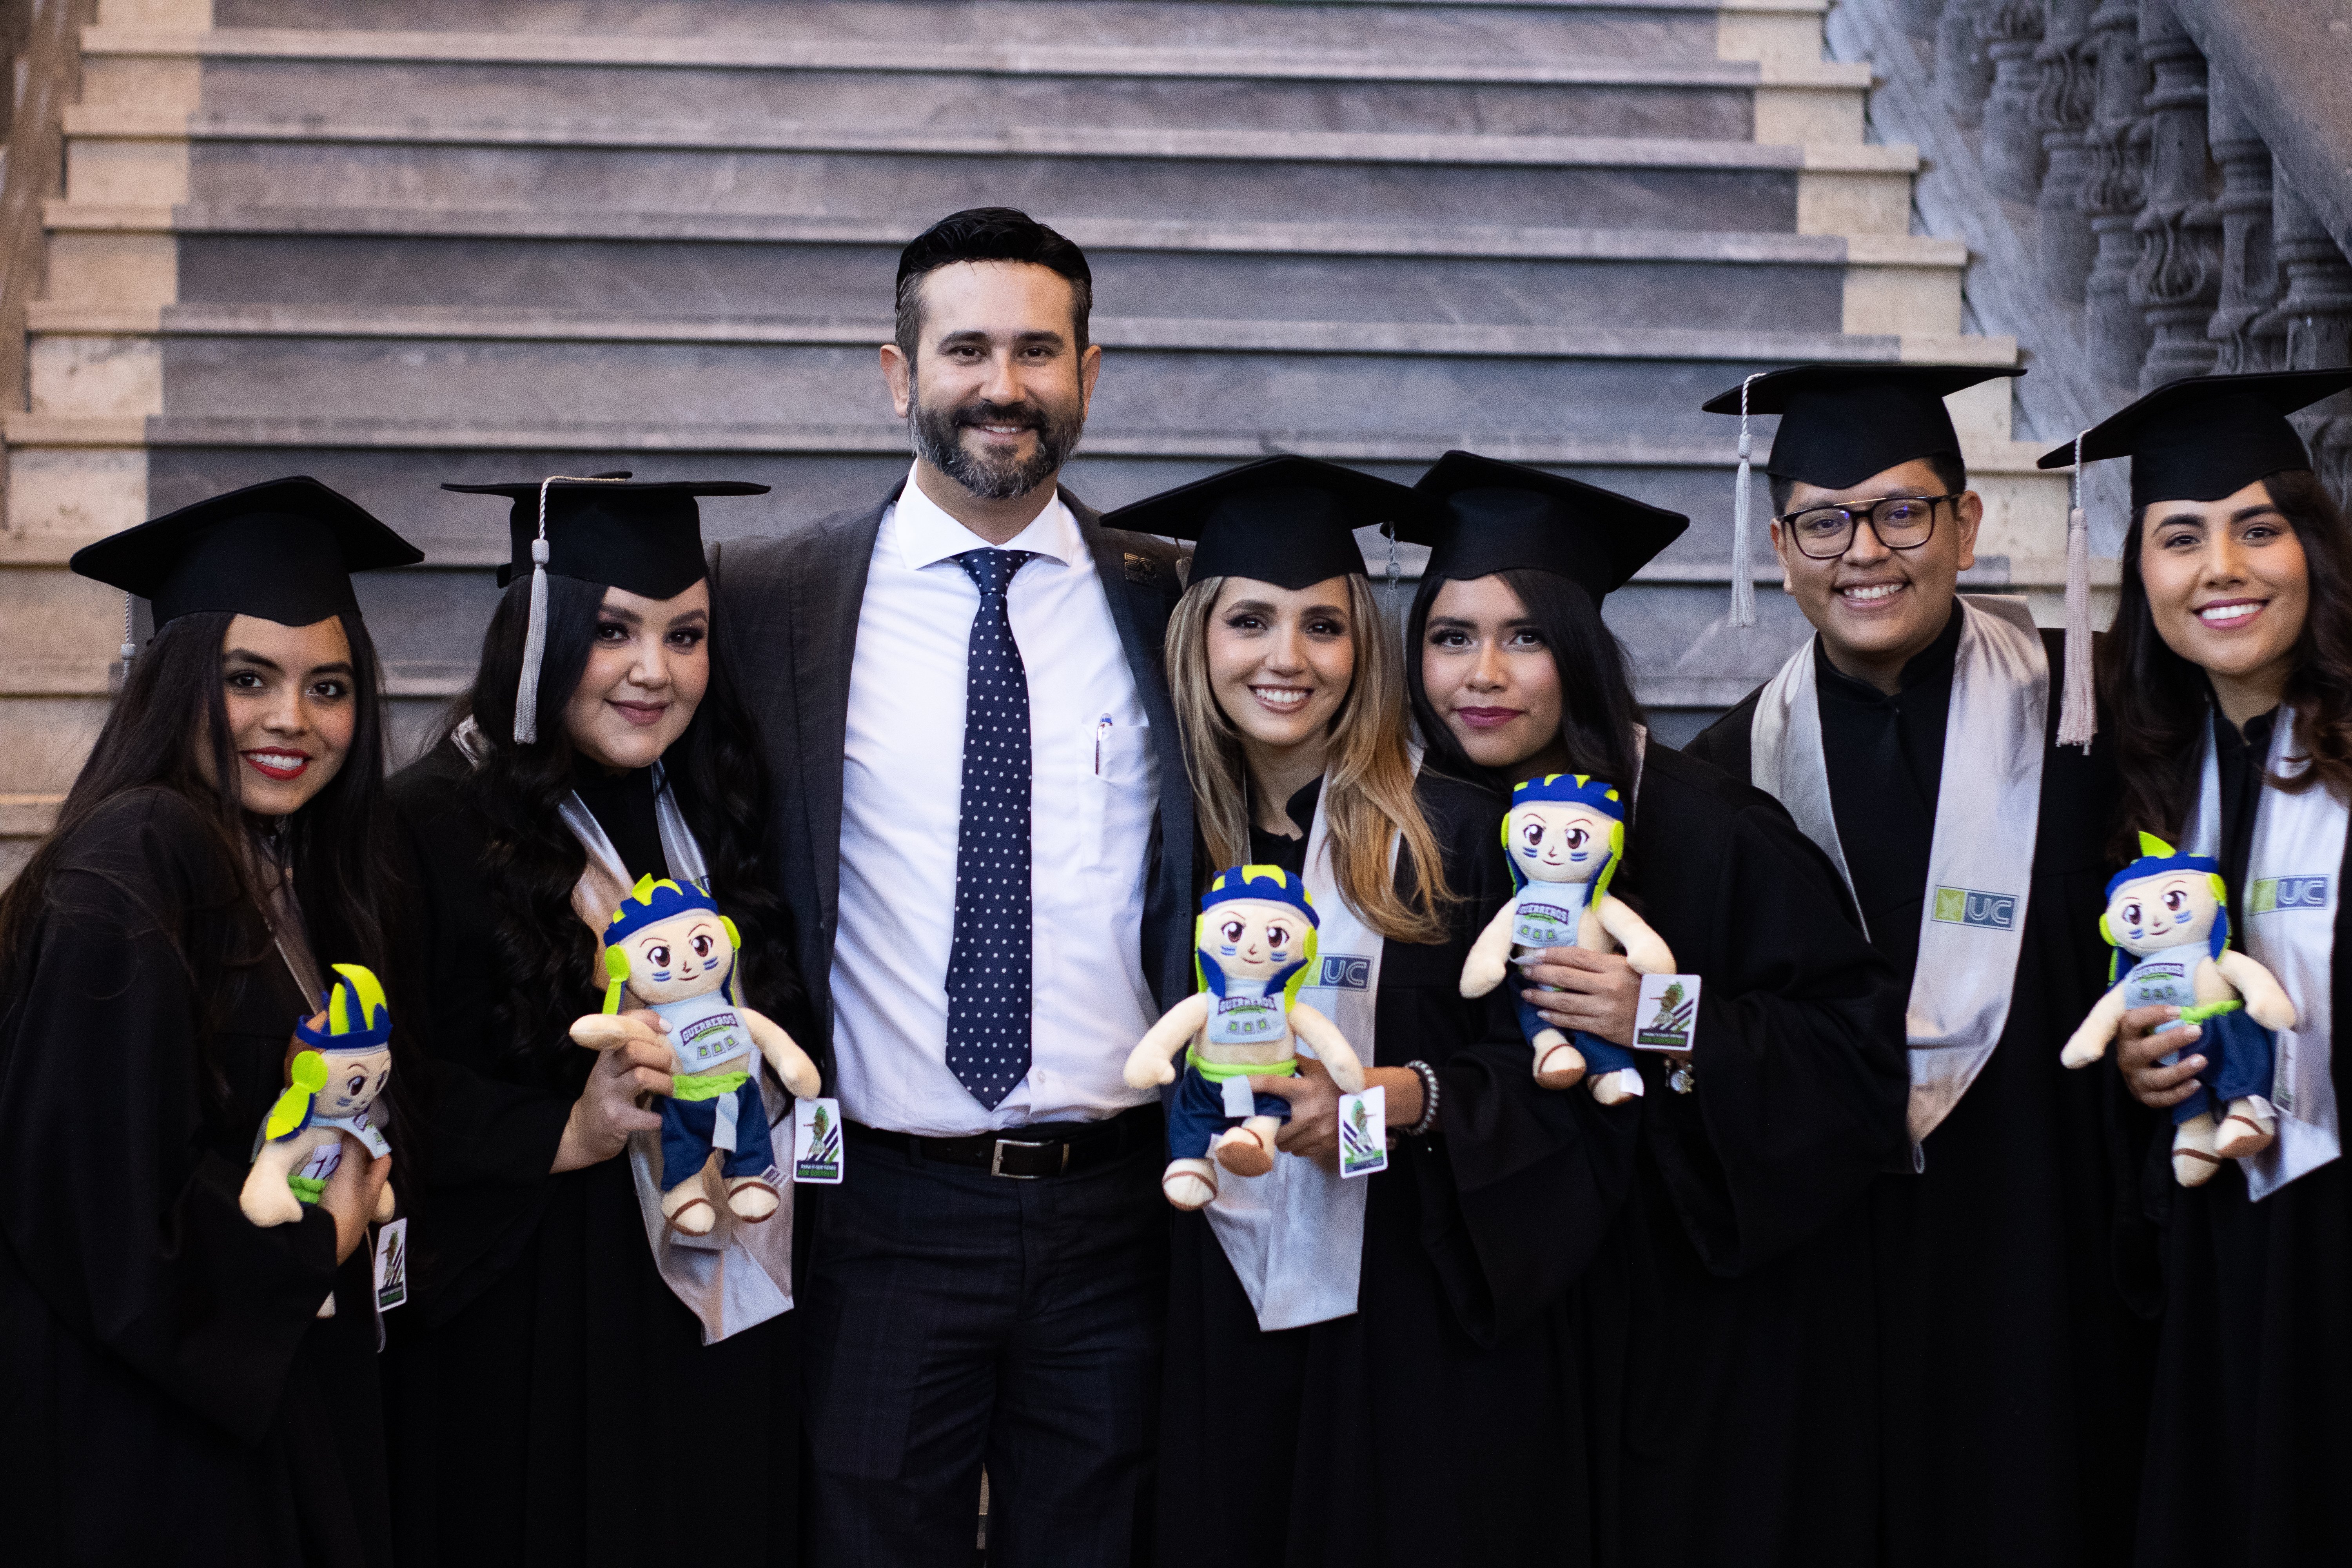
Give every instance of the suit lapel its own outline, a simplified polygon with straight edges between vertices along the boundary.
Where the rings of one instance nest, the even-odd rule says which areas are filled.
[[[793,587],[793,668],[798,673],[796,731],[811,863],[817,870],[819,906],[828,950],[837,914],[846,714],[858,622],[881,519],[904,488],[901,480],[881,504],[831,531],[803,556]]]

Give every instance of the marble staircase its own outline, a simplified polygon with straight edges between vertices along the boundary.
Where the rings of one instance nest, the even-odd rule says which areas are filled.
[[[1872,67],[1823,59],[1824,0],[679,0],[668,5],[405,0],[100,0],[79,41],[79,99],[63,111],[64,186],[43,208],[47,282],[24,308],[26,394],[5,416],[7,482],[0,577],[0,870],[44,821],[102,716],[122,605],[62,566],[85,540],[230,486],[304,471],[348,491],[428,549],[427,565],[362,586],[409,736],[468,674],[504,547],[500,510],[437,485],[604,469],[761,479],[773,494],[706,509],[712,535],[778,531],[877,493],[908,461],[876,368],[898,247],[934,217],[965,205],[1019,204],[1088,247],[1107,365],[1072,490],[1101,507],[1272,450],[1305,451],[1405,477],[1453,445],[1555,467],[1691,513],[1686,538],[1608,606],[1664,738],[1678,739],[1776,666],[1803,628],[1774,585],[1751,632],[1725,627],[1734,430],[1697,405],[1748,372],[1798,360],[2015,362],[2015,341],[1966,331],[1963,244],[1911,234],[1916,150],[1865,139]],[[1977,581],[2021,584],[2054,613],[2063,543],[2063,483],[2034,473],[2003,384],[1956,399],[1988,517]]]

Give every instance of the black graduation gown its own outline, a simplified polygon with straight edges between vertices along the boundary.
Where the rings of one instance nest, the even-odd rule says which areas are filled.
[[[335,1568],[390,1562],[369,1248],[336,1267],[334,1220],[314,1206],[297,1223],[263,1229],[237,1207],[257,1130],[282,1086],[285,1053],[306,1001],[190,803],[155,787],[121,795],[71,837],[0,1010],[0,1525],[12,1561],[41,1564],[152,1563]],[[218,994],[199,994],[181,955],[236,957]],[[331,1289],[339,1315],[315,1316]]]
[[[710,1346],[656,1269],[625,1155],[559,1176],[549,1173],[571,1108],[593,1063],[592,1053],[556,1040],[541,1064],[517,1062],[491,1012],[504,984],[481,868],[487,830],[462,784],[469,764],[446,744],[394,779],[393,794],[422,894],[423,966],[431,1000],[431,1187],[413,1228],[414,1303],[395,1315],[386,1369],[397,1540],[403,1562],[652,1565],[788,1563],[797,1559],[798,1314],[790,1312]],[[650,811],[599,816],[616,845],[643,845]],[[578,1012],[595,1012],[602,997],[583,986]]]
[[[1244,1290],[1202,1214],[1176,1216],[1157,1510],[1159,1561],[1165,1564],[1494,1564],[1588,1560],[1594,1464],[1586,1429],[1591,1328],[1570,1287],[1599,1244],[1623,1189],[1637,1116],[1595,1106],[1586,1094],[1538,1090],[1506,986],[1474,1003],[1459,996],[1459,975],[1469,947],[1511,889],[1496,832],[1504,803],[1487,788],[1423,773],[1416,790],[1461,899],[1442,944],[1384,943],[1370,1065],[1427,1061],[1441,1079],[1440,1121],[1432,1135],[1401,1140],[1368,1193],[1359,1312],[1307,1328],[1261,1333]],[[1305,844],[1288,845],[1295,870]]]
[[[2163,1226],[2164,1307],[2140,1506],[2138,1561],[2148,1568],[2292,1568],[2352,1562],[2352,1514],[2344,1495],[2352,1469],[2352,1170],[2339,1158],[2254,1204],[2234,1161],[2197,1190],[2178,1188],[2168,1171],[2169,1121],[2148,1143],[2141,1181],[2148,1214]],[[2250,752],[2221,723],[2223,864],[2234,910],[2242,894],[2255,793],[2251,776],[2263,763],[2268,728],[2259,720],[2249,726]],[[2337,868],[2332,1007],[2336,1020],[2352,1016],[2345,953],[2352,951],[2352,901],[2345,897],[2352,854]],[[2352,1106],[2352,1066],[2333,1041],[2332,1074],[2339,1107]]]
[[[1926,1140],[1916,1170],[1907,1159],[1874,1181],[1869,1205],[1882,1405],[1884,1561],[1895,1568],[2114,1564],[2128,1561],[2154,1331],[2124,1290],[2148,1305],[2153,1239],[2124,1201],[2150,1119],[2122,1097],[2113,1073],[2064,1069],[2059,1052],[2103,991],[2108,948],[2100,936],[2108,821],[2118,786],[2106,743],[2084,752],[2055,745],[2063,646],[2044,634],[2053,683],[2028,911],[2008,1020],[1993,1055],[1954,1110]],[[1815,646],[1825,754],[1840,837],[1875,946],[1897,968],[1906,998],[1917,955],[1960,616],[1955,615],[1938,641],[1907,666],[1893,698],[1832,669]],[[1746,779],[1756,697],[1752,694],[1689,748]]]
[[[1648,750],[1622,867],[1612,886],[1669,944],[1679,970],[1702,977],[1689,1093],[1675,1092],[1664,1057],[1637,1053],[1645,1088],[1640,1154],[1629,1203],[1583,1289],[1609,1338],[1612,1509],[1603,1521],[1603,1560],[1628,1564],[1845,1564],[1874,1560],[1877,1426],[1866,1193],[1877,1172],[1902,1152],[1906,1082],[1900,1032],[1902,995],[1890,971],[1853,928],[1835,870],[1772,799],[1693,757],[1654,744]]]

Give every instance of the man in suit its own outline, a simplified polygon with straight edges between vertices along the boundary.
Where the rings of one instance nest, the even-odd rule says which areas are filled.
[[[1192,803],[1161,662],[1161,637],[1181,585],[1169,545],[1111,531],[1056,482],[1082,428],[1101,360],[1087,335],[1092,278],[1079,247],[1017,211],[987,207],[952,215],[908,245],[899,265],[896,341],[880,348],[883,374],[917,451],[909,477],[871,507],[827,517],[785,539],[716,546],[710,580],[758,709],[779,795],[782,887],[846,1130],[845,1184],[802,1206],[810,1548],[818,1564],[940,1563],[971,1552],[982,1462],[991,1479],[991,1560],[1007,1563],[1126,1563],[1145,1534],[1167,1251],[1160,1104],[1121,1081],[1123,1057],[1162,1008],[1190,990]]]

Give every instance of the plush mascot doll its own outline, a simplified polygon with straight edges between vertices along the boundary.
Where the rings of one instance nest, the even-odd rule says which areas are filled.
[[[1289,1076],[1298,1070],[1294,1041],[1303,1041],[1344,1092],[1361,1092],[1365,1078],[1360,1058],[1335,1025],[1295,996],[1316,965],[1318,920],[1303,882],[1278,868],[1261,864],[1221,871],[1203,897],[1196,927],[1196,973],[1202,989],[1164,1014],[1132,1051],[1123,1075],[1129,1087],[1146,1088],[1176,1080],[1173,1056],[1186,1049],[1187,1062],[1168,1125],[1171,1161],[1163,1173],[1163,1190],[1172,1205],[1195,1210],[1211,1202],[1218,1190],[1215,1163],[1240,1176],[1262,1176],[1274,1167],[1276,1132],[1290,1112],[1286,1100],[1249,1091],[1249,1076]]]
[[[1465,959],[1459,989],[1465,997],[1483,996],[1503,981],[1511,964],[1537,949],[1575,946],[1607,952],[1612,937],[1623,947],[1632,968],[1643,973],[1671,973],[1675,966],[1668,946],[1641,917],[1607,890],[1623,849],[1624,809],[1617,788],[1586,774],[1553,774],[1517,783],[1502,836],[1517,895],[1498,911]],[[1572,1037],[1541,1020],[1536,1008],[1520,998],[1514,1005],[1533,1050],[1535,1079],[1546,1089],[1565,1089],[1584,1077],[1595,1100],[1612,1105],[1643,1092],[1632,1051],[1578,1030]]]
[[[709,1235],[717,1222],[716,1211],[700,1179],[714,1151],[721,1152],[726,1206],[741,1222],[762,1223],[779,1209],[781,1181],[755,1069],[763,1058],[790,1091],[802,1098],[817,1095],[821,1082],[814,1063],[778,1025],[741,1003],[733,962],[740,940],[736,927],[700,889],[647,877],[614,911],[603,934],[608,985],[603,1013],[577,1019],[569,1031],[576,1043],[600,1051],[617,1047],[634,1037],[659,1040],[676,1056],[673,1095],[657,1102],[661,1122],[663,1214],[669,1226],[688,1236]],[[667,1022],[667,1037],[653,1036],[620,1015],[625,992]]]
[[[2061,1058],[2076,1068],[2100,1059],[2129,1009],[2152,1005],[2179,1006],[2181,1019],[2158,1026],[2158,1034],[2194,1022],[2201,1031],[2194,1048],[2207,1058],[2198,1091],[2174,1108],[2173,1168],[2184,1187],[2210,1181],[2222,1159],[2256,1155],[2274,1141],[2275,1124],[2268,1096],[2273,1070],[2273,1030],[2294,1026],[2296,1011],[2275,978],[2260,962],[2230,947],[2225,885],[2213,858],[2179,854],[2152,835],[2139,835],[2142,856],[2109,880],[2100,933],[2116,949],[2111,963],[2111,987],[2068,1041]]]
[[[305,1206],[317,1204],[343,1157],[347,1141],[370,1161],[390,1152],[390,1144],[372,1119],[373,1106],[389,1080],[391,1025],[383,989],[371,971],[358,964],[335,964],[338,979],[322,998],[322,1012],[299,1024],[286,1060],[287,1086],[268,1114],[257,1142],[253,1164],[240,1193],[240,1209],[252,1223],[266,1227],[299,1221]],[[387,1222],[394,1213],[394,1194],[388,1182],[381,1190],[374,1219]],[[319,1310],[321,1317],[334,1315],[331,1294]]]

